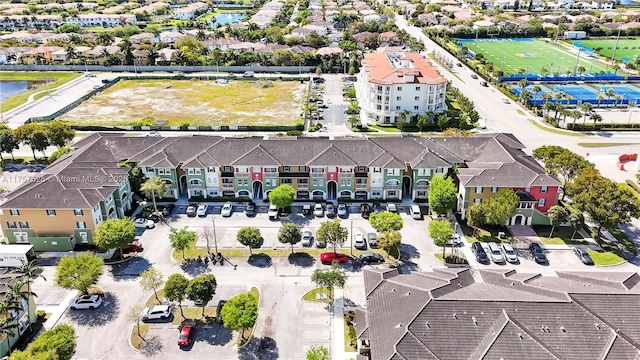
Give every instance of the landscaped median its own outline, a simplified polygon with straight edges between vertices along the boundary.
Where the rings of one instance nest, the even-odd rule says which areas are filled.
[[[587,251],[596,266],[608,266],[617,265],[626,262],[626,260],[617,254],[613,252],[607,251],[601,250],[603,251],[598,251],[590,249],[587,249]]]

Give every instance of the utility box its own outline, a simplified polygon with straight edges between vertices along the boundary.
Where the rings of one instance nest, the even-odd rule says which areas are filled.
[[[11,244],[7,245],[0,245],[0,267],[21,267],[24,263],[28,263],[36,258],[36,253],[34,249],[33,245],[26,245]]]

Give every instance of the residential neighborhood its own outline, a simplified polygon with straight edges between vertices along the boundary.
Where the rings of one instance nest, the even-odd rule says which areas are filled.
[[[634,315],[640,304],[640,159],[639,4],[626,1],[451,1],[259,0],[251,2],[0,2],[0,355],[1,359],[145,359],[149,358],[358,360],[489,359],[632,359],[640,357]]]

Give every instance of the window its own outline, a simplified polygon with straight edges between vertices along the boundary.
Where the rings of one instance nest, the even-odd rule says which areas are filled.
[[[297,183],[300,184],[308,184],[309,180],[308,182],[309,179],[305,179],[307,178],[303,179],[298,179]]]
[[[281,184],[292,184],[292,179],[281,179]]]
[[[316,167],[312,168],[312,173],[324,173],[324,168],[319,167]]]
[[[539,199],[538,202],[538,206],[540,207],[545,206],[546,202],[546,199]]]
[[[548,186],[543,186],[540,188],[540,192],[543,193],[547,193],[548,191]]]
[[[10,211],[10,215],[16,216],[20,215],[19,210],[17,209],[11,209]]]
[[[401,96],[397,96],[396,99],[396,100],[401,101]]]
[[[27,222],[19,222],[19,226],[20,228],[24,228],[28,229],[29,227],[29,223]]]
[[[477,194],[481,194],[483,191],[483,187],[475,187],[475,193]]]
[[[207,172],[210,172],[215,173],[216,171],[216,167],[207,167]]]
[[[399,176],[400,174],[400,169],[387,169],[387,175],[392,176]]]
[[[290,171],[290,166],[283,166],[283,172],[290,172],[291,170]]]
[[[526,187],[525,190],[528,194],[531,190],[531,188],[530,187]]]
[[[350,178],[348,179],[343,179],[345,178],[341,179],[340,180],[340,186],[349,186],[349,188],[352,184],[352,182]]]
[[[87,227],[86,228],[86,223],[84,222],[76,222],[76,228],[79,229],[86,229]]]
[[[396,106],[395,109],[396,110],[401,110],[401,107],[400,106]]]
[[[417,169],[417,175],[420,176],[430,176],[431,174],[431,169]]]
[[[439,167],[438,169],[437,167],[435,172],[438,174],[444,173],[444,168]]]
[[[155,170],[151,167],[145,167],[145,172],[152,172]]]
[[[373,169],[373,173],[381,173],[382,171],[381,172],[381,167],[374,167]]]
[[[49,216],[56,216],[56,210],[46,210],[46,214]]]
[[[224,166],[223,169],[224,172],[233,172],[233,167],[229,166]]]
[[[377,105],[376,108],[376,110],[381,111],[382,110],[382,106],[381,105]]]
[[[382,91],[382,86],[377,86],[377,90],[380,91]]]
[[[402,87],[400,85],[397,89],[398,91],[402,91]]]
[[[418,86],[414,89],[417,91],[420,91],[420,86]]]
[[[419,110],[419,106],[415,105],[417,106],[414,106],[414,110]]]
[[[314,178],[312,181],[312,186],[316,187],[321,186],[323,185],[324,181],[323,179]]]
[[[264,172],[267,173],[277,173],[277,168],[270,167],[268,168],[264,168]]]
[[[81,209],[74,209],[74,215],[78,216],[82,216],[83,214],[83,210]]]
[[[498,188],[496,187],[492,187],[491,190],[492,193],[496,193],[498,190]]]
[[[374,197],[381,197],[381,190],[372,190],[371,192],[371,196]]]
[[[158,174],[161,175],[171,175],[171,170],[169,169],[163,168],[159,168],[158,170]]]
[[[364,166],[357,166],[357,170],[355,171],[360,172],[366,172],[366,167]]]
[[[277,179],[273,178],[266,178],[265,181],[265,186],[275,186],[277,183]]]
[[[414,100],[419,101],[420,99],[420,97],[419,96],[415,96],[414,99]]]
[[[475,198],[477,199],[474,199],[474,203],[476,204],[480,204],[482,201],[483,200],[479,198]]]

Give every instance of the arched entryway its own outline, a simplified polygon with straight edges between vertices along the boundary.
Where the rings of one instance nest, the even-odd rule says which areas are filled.
[[[253,184],[253,200],[263,200],[263,191],[262,182],[260,181],[254,181]]]
[[[518,215],[515,216],[514,219],[513,225],[525,225],[525,219],[523,215],[518,214]]]
[[[324,200],[324,191],[320,190],[316,190],[312,192],[312,196],[313,200]]]
[[[412,192],[412,181],[410,177],[405,176],[404,178],[403,176],[402,187],[402,197],[405,198],[411,198]]]
[[[337,183],[334,181],[329,181],[327,184],[327,200],[336,200],[337,198]]]
[[[186,175],[184,175],[180,177],[180,188],[179,190],[181,195],[183,195],[186,193],[187,189],[187,184]]]

